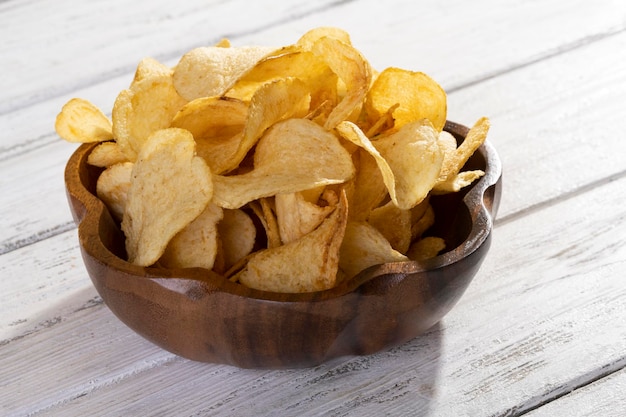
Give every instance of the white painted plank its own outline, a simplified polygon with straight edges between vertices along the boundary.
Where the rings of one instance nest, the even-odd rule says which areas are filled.
[[[626,225],[622,199],[626,179],[617,180],[497,227],[491,253],[463,299],[437,328],[401,347],[367,357],[345,359],[307,370],[254,371],[174,360],[120,325],[102,305],[63,317],[58,324],[6,344],[0,351],[0,366],[8,382],[3,388],[7,412],[19,409],[25,413],[45,409],[51,415],[83,415],[87,412],[105,415],[123,414],[142,409],[157,414],[173,411],[172,397],[185,406],[184,415],[206,412],[215,415],[271,415],[281,410],[296,415],[360,415],[364,413],[406,415],[419,410],[439,416],[515,415],[571,391],[605,373],[626,367],[626,289],[622,280],[626,257]],[[30,390],[32,374],[13,364],[28,360],[33,369],[49,371],[38,379],[38,393],[26,405],[15,393]],[[38,243],[44,255],[51,239]]]
[[[571,417],[594,417],[598,416],[607,417],[623,417],[626,413],[626,367],[585,387],[578,389],[567,395],[549,403],[527,414],[526,417],[550,417],[560,415],[565,415]]]
[[[443,80],[446,86],[456,86],[492,75],[591,38],[624,29],[625,3],[607,0],[592,3],[581,0],[565,2],[556,0],[539,2],[484,0],[479,7],[467,2],[430,0],[417,6],[411,1],[380,2],[373,0],[338,2],[329,0],[314,2],[243,1],[181,2],[174,7],[163,1],[129,3],[121,0],[80,4],[67,0],[53,2],[9,3],[0,9],[0,36],[4,41],[0,48],[1,65],[12,75],[0,81],[5,98],[0,105],[1,114],[132,70],[141,57],[172,58],[195,46],[213,43],[226,35],[239,42],[283,45],[294,40],[306,29],[321,25],[335,25],[348,29],[376,65],[385,65],[392,60],[396,65],[423,70]],[[464,64],[460,72],[450,60],[453,56]]]

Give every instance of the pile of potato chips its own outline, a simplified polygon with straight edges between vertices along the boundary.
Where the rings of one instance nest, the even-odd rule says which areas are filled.
[[[481,171],[461,171],[464,164],[485,139],[490,124],[485,117],[477,122],[461,145],[443,129],[446,119],[446,93],[426,74],[392,67],[377,73],[351,42],[346,31],[326,27],[310,30],[294,44],[279,48],[257,47],[231,47],[228,41],[188,51],[173,68],[149,58],[140,61],[130,87],[120,92],[113,107],[111,121],[94,105],[82,99],[71,99],[58,115],[55,127],[60,137],[71,142],[100,142],[89,155],[89,164],[104,168],[97,182],[97,194],[120,224],[125,236],[129,263],[170,268],[203,267],[249,287],[276,292],[309,292],[331,288],[370,266],[382,263],[425,259],[435,256],[446,247],[442,238],[422,236],[433,223],[435,214],[428,198],[433,194],[455,192],[485,174]]]

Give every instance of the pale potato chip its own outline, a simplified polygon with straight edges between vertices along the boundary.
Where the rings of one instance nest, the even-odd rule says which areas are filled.
[[[427,201],[425,205],[423,201],[422,203],[411,210],[412,214],[411,227],[411,235],[413,240],[422,236],[435,222],[435,213],[432,205]]]
[[[326,37],[338,40],[346,44],[351,45],[351,39],[349,33],[342,29],[334,27],[317,27],[308,31],[301,36],[296,43],[297,45],[302,47],[306,50],[311,50],[316,42],[320,39]]]
[[[246,266],[237,276],[239,282],[249,287],[261,290],[288,293],[296,293],[320,291],[332,288],[336,284],[339,261],[339,252],[347,221],[347,201],[343,194],[341,200],[333,212],[322,222],[318,228],[299,239],[284,245],[275,248],[258,251],[252,254]]]
[[[148,137],[155,131],[169,127],[175,115],[186,102],[174,89],[171,76],[167,75],[155,75],[154,77],[144,78],[133,84],[130,89],[123,90],[118,96],[114,104],[112,116],[113,122],[113,134],[120,148],[130,161],[134,161]]]
[[[421,261],[432,258],[436,256],[445,249],[446,245],[444,239],[437,237],[426,237],[419,240],[412,244],[407,254],[410,259],[416,261]]]
[[[128,193],[127,203],[121,226],[126,238],[126,245],[129,261],[137,265],[145,266],[152,265],[160,258],[170,240],[204,211],[212,197],[211,171],[202,158],[195,156],[195,144],[192,134],[178,127],[155,131],[147,140],[142,148],[132,171],[132,180]]]
[[[90,102],[86,100],[78,98],[73,98],[64,105],[60,113],[56,116],[55,129],[58,135],[63,139],[69,142],[78,143],[86,143],[107,141],[113,138],[112,127],[112,123],[102,112],[102,111]]]
[[[346,139],[366,150],[376,161],[391,199],[398,208],[409,209],[418,204],[426,197],[437,180],[443,159],[443,155],[438,146],[436,132],[427,120],[407,124],[395,133],[382,137],[374,142],[368,139],[358,126],[348,121],[344,121],[337,126],[337,131]]]
[[[307,201],[301,192],[278,194],[275,196],[276,218],[281,241],[284,244],[297,240],[306,234],[317,228],[326,217],[333,211],[335,207],[330,205],[322,206]]]
[[[224,261],[224,265],[225,269],[229,269],[252,252],[256,239],[256,229],[250,216],[240,209],[231,210],[225,209],[223,212],[223,218],[217,225],[218,234],[221,240],[221,250]]]
[[[131,183],[131,173],[133,168],[133,164],[129,162],[122,162],[110,166],[102,172],[98,178],[96,185],[96,193],[99,199],[103,201],[113,217],[118,221],[122,220],[126,205],[128,191]]]
[[[151,57],[148,57],[141,60],[137,66],[133,80],[133,84],[138,82],[144,79],[160,77],[165,76],[170,77],[173,73],[173,69],[166,65]]]
[[[237,167],[247,154],[254,146],[266,130],[277,122],[286,119],[303,117],[308,112],[310,99],[306,86],[302,81],[292,78],[274,80],[264,85],[256,91],[251,100],[247,119],[242,138],[236,153],[232,157],[226,170],[231,170]]]
[[[100,144],[93,149],[88,156],[88,160],[87,161],[90,165],[104,168],[123,162],[127,162],[128,160],[116,142],[112,141],[108,141]]]
[[[371,211],[367,221],[371,225],[375,227],[389,242],[394,249],[401,253],[405,254],[409,248],[412,239],[411,228],[411,210],[401,209],[397,208],[392,201]]]
[[[393,111],[394,123],[395,128],[399,128],[408,123],[418,121],[424,118],[428,119],[439,133],[445,125],[447,114],[447,99],[446,94],[442,87],[429,76],[421,72],[416,72],[390,67],[378,74],[367,94],[365,105],[365,112],[370,123],[376,122],[392,106],[399,104]]]
[[[385,238],[378,230],[366,222],[348,222],[340,252],[340,269],[345,273],[347,278],[353,277],[370,266],[391,262],[400,262],[409,260],[406,256],[392,248],[390,243]]]
[[[189,102],[197,98],[223,95],[234,83],[263,57],[277,48],[255,46],[243,47],[231,47],[213,46],[195,48],[181,57],[174,70],[173,77],[174,84],[177,92]]]
[[[219,207],[209,203],[201,214],[174,236],[169,242],[164,252],[158,261],[160,265],[167,268],[190,268],[197,267],[209,269],[213,269],[218,251],[218,243],[217,224],[223,217],[223,210]]]
[[[308,119],[289,119],[278,123],[271,127],[259,141],[254,154],[254,169],[244,174],[228,176],[214,175],[214,191],[213,202],[225,208],[239,208],[251,201],[281,193],[297,192],[325,185],[343,183],[354,176],[354,167],[350,154],[345,150],[336,136]]]
[[[352,184],[353,190],[349,199],[350,204],[349,217],[351,221],[365,221],[373,209],[381,204],[388,195],[388,191],[376,159],[366,149],[360,149],[353,154],[353,158],[358,158],[356,163],[357,167],[357,172]],[[371,151],[377,152],[372,146]],[[384,167],[385,162],[381,162]]]
[[[248,114],[248,105],[240,100],[225,97],[211,96],[196,99],[184,105],[177,113],[171,122],[171,127],[177,127],[185,129],[191,132],[196,140],[220,137],[232,136],[241,132],[245,126]]]

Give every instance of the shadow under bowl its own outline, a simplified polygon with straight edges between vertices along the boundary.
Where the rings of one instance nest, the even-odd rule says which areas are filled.
[[[501,163],[495,150],[487,140],[466,164],[465,169],[483,169],[486,175],[459,193],[430,197],[436,213],[436,223],[428,232],[447,240],[446,252],[426,261],[390,263],[370,267],[351,279],[330,290],[298,294],[275,293],[251,289],[204,269],[166,269],[132,265],[125,260],[124,237],[117,223],[95,193],[96,181],[101,170],[87,164],[87,157],[96,144],[81,145],[69,159],[65,173],[66,190],[72,213],[77,224],[81,251],[89,275],[100,296],[115,315],[135,332],[168,351],[191,360],[232,365],[244,368],[292,368],[313,366],[337,357],[370,354],[399,345],[414,338],[441,320],[459,300],[479,268],[489,249],[494,218],[499,204],[501,189]],[[468,127],[447,121],[445,129],[454,135],[460,143],[466,136]]]

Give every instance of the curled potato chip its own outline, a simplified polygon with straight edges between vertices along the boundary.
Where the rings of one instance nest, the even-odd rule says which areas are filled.
[[[299,239],[275,248],[262,250],[252,254],[246,266],[237,276],[239,282],[249,287],[267,291],[295,293],[319,291],[331,288],[336,284],[339,261],[339,252],[347,221],[347,201],[343,193],[341,199],[334,211],[321,223],[319,227]]]
[[[217,223],[223,218],[223,212],[221,208],[209,203],[202,213],[187,225],[170,240],[164,252],[158,262],[163,266],[169,268],[186,268],[199,267],[209,269],[214,267],[218,249],[218,244]]]
[[[308,112],[310,97],[303,82],[294,78],[287,78],[273,81],[264,85],[256,91],[251,100],[247,120],[238,149],[231,159],[227,170],[236,168],[250,150],[269,127],[280,121],[285,119],[302,117]]]
[[[344,121],[337,126],[337,131],[346,139],[366,150],[376,161],[391,199],[398,208],[409,209],[421,202],[428,194],[438,178],[443,158],[437,142],[437,134],[428,121],[424,120],[407,124],[395,133],[382,137],[374,142],[370,141],[355,123]]]
[[[223,212],[223,218],[217,225],[218,234],[220,238],[221,242],[220,250],[224,259],[225,269],[229,269],[252,252],[256,239],[256,229],[250,216],[240,209],[231,210],[225,209]]]
[[[435,192],[455,192],[468,185],[476,179],[485,174],[480,170],[460,172],[467,161],[474,153],[485,141],[490,127],[490,123],[488,118],[482,116],[470,129],[460,146],[453,151],[448,149],[446,153],[446,157],[443,162],[438,181],[433,187]]]
[[[86,100],[78,98],[73,98],[64,105],[60,113],[56,116],[55,129],[58,135],[63,139],[69,142],[78,143],[86,143],[107,141],[113,138],[112,127],[111,121],[94,105],[90,102]]]
[[[155,131],[169,127],[175,115],[186,102],[175,90],[170,75],[156,74],[152,77],[141,78],[138,82],[134,82],[129,89],[122,90],[115,101],[112,114],[113,124],[113,134],[122,151],[130,161],[134,161],[148,137]]]
[[[263,197],[267,197],[282,193],[291,193],[326,185],[345,182],[354,175],[354,166],[350,155],[343,147],[336,136],[308,119],[288,119],[273,125],[258,142],[254,156],[254,168],[245,174],[228,176],[213,175],[214,189],[213,202],[225,208],[239,208],[249,202]]]
[[[144,79],[151,78],[155,78],[164,76],[169,77],[173,74],[173,69],[166,65],[153,58],[148,57],[141,60],[137,66],[133,80],[133,83],[137,83]]]
[[[302,193],[299,192],[295,193],[289,193],[279,194],[275,195],[276,216],[281,242],[285,244],[298,239],[318,227],[321,222],[334,210],[334,206],[329,205],[321,206],[307,201]]]
[[[429,120],[437,131],[442,131],[447,118],[447,100],[446,93],[440,85],[425,73],[410,71],[398,68],[390,67],[378,74],[367,94],[365,105],[365,112],[370,123],[376,122],[391,107],[398,104],[392,113],[395,120],[394,124],[395,128],[399,128],[408,123],[417,121],[425,118]]]
[[[93,149],[88,156],[88,160],[87,161],[90,165],[104,168],[123,162],[127,162],[128,160],[116,142],[108,141],[100,144]]]
[[[177,113],[174,117],[171,123],[171,127],[177,127],[185,129],[191,132],[196,140],[217,137],[232,136],[242,131],[245,125],[248,114],[248,105],[239,100],[225,97],[211,96],[196,99],[184,105]]]
[[[231,47],[213,46],[195,48],[182,56],[175,68],[173,75],[173,81],[177,92],[188,101],[202,97],[221,96],[244,74],[251,68],[264,56],[277,48],[255,46],[243,47]]]
[[[371,225],[375,227],[389,242],[394,249],[401,253],[406,253],[409,248],[412,239],[411,228],[411,210],[401,209],[395,206],[392,201],[371,211],[367,221]]]
[[[329,115],[324,125],[326,129],[333,129],[341,122],[348,119],[355,110],[358,110],[366,95],[371,82],[372,72],[368,61],[351,45],[335,38],[329,37],[322,37],[313,43],[310,50],[317,55],[323,58],[328,65],[338,76],[343,82],[345,86],[345,95],[341,100],[333,109]]]
[[[334,27],[329,27],[320,27],[314,28],[308,31],[301,36],[296,43],[298,45],[307,50],[311,50],[316,42],[320,39],[325,37],[338,40],[346,44],[351,45],[351,39],[349,33],[342,29]]]
[[[398,262],[410,260],[406,256],[392,248],[390,243],[386,239],[376,228],[365,222],[348,222],[340,252],[340,269],[345,273],[348,278],[353,277],[365,269],[371,266],[389,262]]]
[[[110,211],[113,217],[119,221],[122,220],[126,205],[128,191],[131,183],[131,173],[133,168],[133,164],[129,162],[122,162],[110,166],[102,172],[98,178],[96,185],[96,193],[99,199],[102,200]]]
[[[376,159],[366,149],[360,149],[352,155],[357,158],[357,172],[352,184],[353,190],[349,199],[350,204],[349,217],[351,221],[365,221],[373,209],[378,206],[388,195],[388,191]],[[371,151],[377,152],[372,146]],[[392,174],[389,169],[389,174]]]
[[[157,131],[150,136],[143,147],[132,170],[132,180],[128,193],[126,208],[121,225],[126,237],[126,247],[130,262],[142,266],[152,265],[161,257],[169,241],[179,232],[204,211],[212,196],[212,186],[210,170],[202,158],[195,156],[195,143],[192,135],[187,131],[176,127]]]

